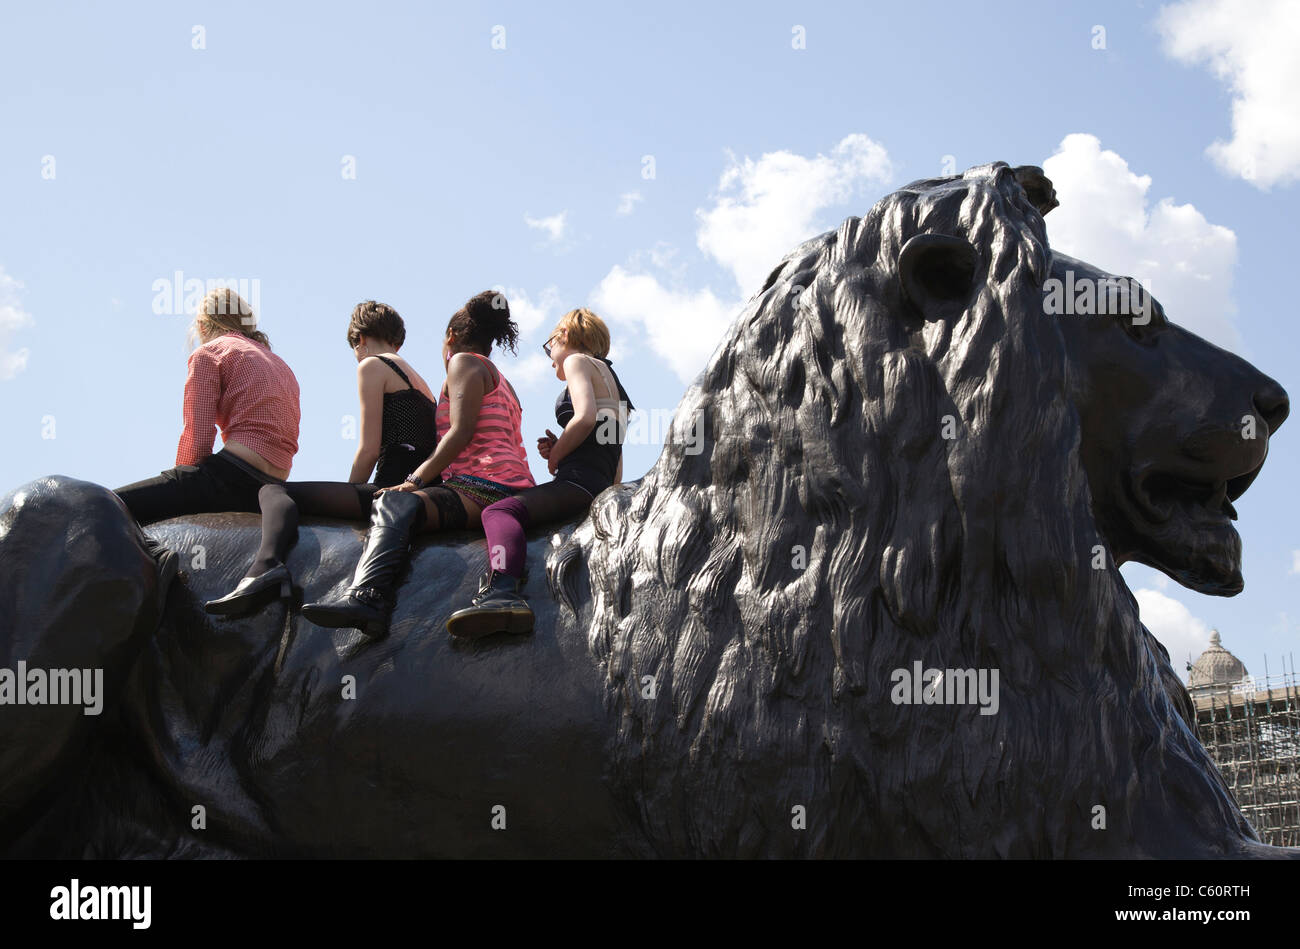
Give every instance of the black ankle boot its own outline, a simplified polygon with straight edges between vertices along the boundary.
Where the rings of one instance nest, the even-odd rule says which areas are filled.
[[[532,632],[535,617],[531,609],[521,595],[523,580],[491,570],[481,580],[478,594],[471,599],[471,605],[455,612],[448,618],[447,627],[450,634],[458,638],[473,639],[499,632],[514,633]]]
[[[251,612],[277,598],[288,599],[292,593],[291,579],[287,566],[280,564],[257,576],[243,578],[232,592],[220,598],[205,602],[206,613],[217,615],[239,615]]]
[[[329,628],[355,628],[376,639],[387,634],[398,578],[408,561],[411,537],[423,526],[426,516],[422,496],[409,492],[388,491],[374,499],[372,506],[371,523],[362,555],[356,569],[351,587],[340,597],[304,604],[302,613],[310,622]]]

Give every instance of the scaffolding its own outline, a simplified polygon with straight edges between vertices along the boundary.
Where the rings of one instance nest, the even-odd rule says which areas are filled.
[[[1247,676],[1233,685],[1216,684],[1189,688],[1197,713],[1198,737],[1211,755],[1245,815],[1263,842],[1278,846],[1300,846],[1300,682],[1293,669],[1280,675],[1257,677]]]

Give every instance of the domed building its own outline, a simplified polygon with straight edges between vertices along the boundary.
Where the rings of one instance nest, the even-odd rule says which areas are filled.
[[[1222,646],[1219,631],[1216,629],[1211,632],[1210,645],[1189,668],[1188,689],[1194,693],[1198,690],[1228,691],[1248,675],[1247,669],[1241,661]]]
[[[1188,689],[1196,711],[1198,738],[1207,749],[1243,812],[1264,841],[1279,846],[1300,846],[1300,683],[1293,672],[1284,671],[1282,676],[1249,677],[1244,663],[1222,646],[1218,630],[1212,632],[1209,647],[1189,666]]]

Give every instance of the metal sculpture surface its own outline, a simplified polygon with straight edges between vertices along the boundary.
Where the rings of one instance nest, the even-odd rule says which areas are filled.
[[[314,627],[279,603],[245,619],[214,620],[200,604],[232,587],[257,541],[254,517],[201,515],[152,526],[149,534],[185,558],[182,580],[163,584],[135,526],[107,490],[83,482],[46,478],[10,493],[0,509],[0,667],[103,669],[102,714],[74,705],[0,705],[0,849],[13,856],[772,856],[1037,857],[1294,855],[1260,845],[1195,735],[1190,701],[1117,569],[1128,558],[1151,564],[1192,589],[1229,596],[1242,588],[1233,502],[1260,471],[1270,437],[1288,414],[1284,390],[1247,363],[1177,327],[1132,285],[1112,295],[1129,313],[1059,313],[1062,286],[1111,289],[1113,277],[1050,250],[1043,220],[1056,198],[1039,169],[996,164],[910,185],[791,252],[741,314],[679,409],[661,459],[641,481],[605,491],[581,525],[535,534],[529,553],[536,634],[455,643],[442,624],[472,590],[484,557],[481,539],[459,534],[421,542],[386,640]],[[355,527],[305,524],[288,565],[307,599],[346,585],[362,536]]]

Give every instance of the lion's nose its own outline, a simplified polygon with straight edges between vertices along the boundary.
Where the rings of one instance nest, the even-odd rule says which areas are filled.
[[[1276,432],[1289,415],[1289,399],[1285,390],[1276,382],[1270,380],[1254,394],[1254,404],[1258,412],[1268,426],[1270,434]]]

